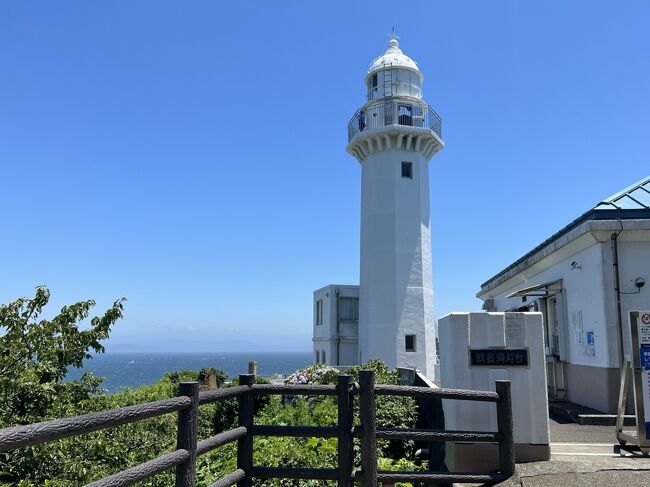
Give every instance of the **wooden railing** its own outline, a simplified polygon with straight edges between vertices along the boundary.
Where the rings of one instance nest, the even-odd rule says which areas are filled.
[[[514,453],[510,385],[509,381],[496,381],[496,392],[447,389],[411,386],[375,385],[374,371],[361,371],[359,384],[353,383],[350,376],[339,375],[337,385],[289,385],[255,384],[255,375],[239,375],[239,386],[200,392],[198,382],[181,382],[178,397],[106,411],[0,430],[0,452],[43,443],[178,411],[177,449],[150,461],[117,473],[87,485],[94,487],[128,486],[175,467],[177,487],[194,487],[196,483],[196,457],[237,440],[237,469],[209,486],[224,487],[236,484],[240,487],[250,487],[254,479],[316,479],[337,481],[337,485],[349,487],[357,480],[364,487],[373,487],[381,483],[407,482],[432,483],[474,483],[495,484],[512,476],[514,472]],[[445,399],[496,402],[498,432],[488,432],[379,428],[376,424],[376,399],[377,395],[389,395],[415,397],[436,397]],[[378,471],[377,462],[377,439],[417,440],[430,442],[463,441],[495,443],[499,444],[499,470],[485,473],[413,472]],[[255,466],[253,462],[253,436],[314,437],[338,438],[338,468],[292,468]],[[254,425],[254,397],[272,394],[304,395],[309,396],[323,395],[338,396],[338,425],[333,427]],[[238,427],[199,441],[197,437],[199,406],[233,397],[238,398]],[[353,444],[355,439],[361,439],[361,470],[354,471]],[[359,397],[360,424],[355,426],[353,410],[355,396]]]

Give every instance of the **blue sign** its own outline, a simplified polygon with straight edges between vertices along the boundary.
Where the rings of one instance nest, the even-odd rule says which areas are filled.
[[[650,344],[642,344],[640,347],[640,365],[642,369],[650,371]]]

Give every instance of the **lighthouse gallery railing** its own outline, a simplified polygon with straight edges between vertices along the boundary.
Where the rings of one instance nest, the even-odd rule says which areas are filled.
[[[394,100],[387,100],[383,103],[357,110],[348,124],[348,143],[360,133],[392,126],[409,126],[431,129],[438,137],[442,137],[441,117],[426,103],[411,103]]]
[[[253,479],[316,479],[337,481],[338,486],[351,487],[354,481],[360,481],[363,487],[375,487],[379,483],[412,482],[495,484],[512,476],[514,472],[513,424],[510,381],[496,381],[496,392],[446,389],[412,386],[375,385],[375,371],[361,371],[359,384],[353,383],[350,376],[338,376],[338,385],[289,385],[255,384],[255,375],[239,375],[239,386],[200,392],[198,382],[185,382],[180,384],[179,396],[164,400],[100,412],[0,430],[0,452],[44,443],[174,412],[178,414],[177,449],[157,458],[92,483],[87,486],[102,487],[128,486],[175,467],[177,487],[194,487],[196,483],[196,457],[237,440],[237,469],[209,486],[224,487],[236,484],[241,487],[251,487]],[[376,399],[379,394],[415,397],[436,397],[452,400],[464,400],[496,403],[497,432],[382,428],[376,426]],[[396,472],[377,470],[377,439],[419,440],[432,442],[463,441],[497,443],[499,451],[499,470],[485,473],[415,472]],[[310,437],[338,438],[338,468],[293,468],[256,466],[253,462],[253,436]],[[254,397],[270,394],[338,396],[338,425],[333,427],[254,425]],[[197,425],[200,405],[235,397],[239,400],[238,427],[203,440],[197,439]],[[354,439],[360,439],[361,469],[355,472],[353,461]],[[354,424],[354,397],[359,396],[359,425]]]

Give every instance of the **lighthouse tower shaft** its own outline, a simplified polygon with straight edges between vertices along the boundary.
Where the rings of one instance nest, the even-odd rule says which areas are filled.
[[[400,51],[397,40],[392,38],[384,55],[373,62],[366,78],[368,101],[350,121],[348,150],[362,165],[359,318],[359,349],[361,363],[373,358],[383,359],[389,367],[415,367],[429,377],[434,378],[434,365],[437,361],[435,338],[436,334],[432,282],[429,182],[429,159],[444,146],[440,134],[440,118],[422,99],[421,85],[422,76],[415,63]]]

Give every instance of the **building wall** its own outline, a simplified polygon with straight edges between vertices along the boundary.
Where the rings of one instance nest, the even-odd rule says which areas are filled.
[[[337,289],[340,297],[359,297],[359,286],[349,285],[329,285],[314,292],[313,309],[313,357],[314,363],[325,363],[329,365],[358,365],[358,339],[359,327],[358,322],[341,320],[337,335],[336,294]],[[322,324],[317,324],[317,304],[319,300],[323,302],[322,319]],[[325,351],[325,360],[321,357]],[[337,352],[341,354],[337,361]],[[340,340],[337,344],[340,333]],[[318,351],[318,361],[316,360]]]
[[[561,357],[567,364],[565,371],[567,398],[571,401],[603,411],[609,412],[615,410],[618,387],[617,381],[612,381],[613,368],[617,367],[617,333],[615,322],[611,321],[607,306],[612,304],[606,300],[606,290],[603,255],[607,250],[604,243],[592,239],[590,245],[553,263],[547,268],[499,293],[495,300],[496,308],[500,311],[525,305],[537,298],[529,298],[524,303],[521,297],[513,298],[504,297],[520,288],[551,282],[562,279],[564,309],[558,308],[563,313],[562,340],[561,348],[564,352]],[[589,343],[589,335],[593,336],[593,345]],[[544,266],[544,261],[540,261],[540,266]],[[599,387],[592,387],[597,383]]]
[[[650,309],[650,235],[636,231],[624,231],[618,236],[619,256],[619,270],[621,293],[621,304],[623,321],[624,353],[629,355],[631,346],[629,315],[630,311]],[[605,298],[608,303],[608,320],[615,331],[616,309],[612,250],[610,244],[603,244],[603,262],[605,290]],[[641,277],[648,283],[639,290],[634,283],[635,279]],[[618,359],[617,350],[613,350],[613,355],[610,362],[618,367]]]
[[[521,273],[526,279],[511,279],[510,286],[500,286],[495,297],[496,310],[502,311],[525,305],[520,298],[505,299],[505,296],[518,289],[561,279],[563,283],[565,303],[566,384],[568,400],[606,412],[616,412],[619,389],[618,330],[616,324],[616,306],[613,263],[610,235],[612,230],[596,230],[602,223],[594,224],[591,232],[583,235],[559,251],[552,253]],[[629,314],[631,310],[650,309],[650,287],[644,286],[637,294],[638,288],[633,284],[636,278],[650,279],[650,232],[636,229],[634,223],[626,222],[626,228],[619,236],[619,266],[625,354],[630,351]],[[586,334],[593,331],[594,346],[592,350],[586,342]],[[566,252],[572,245],[579,251]]]
[[[362,164],[360,313],[360,336],[361,363],[373,358],[380,358],[390,367],[416,367],[428,377],[433,377],[436,358],[432,284],[428,160],[417,151],[389,150],[370,155]],[[413,163],[413,179],[401,178],[401,165],[403,161]],[[416,352],[405,352],[405,337],[408,333],[416,336]]]
[[[611,360],[611,326],[607,322],[605,310],[602,253],[602,244],[594,241],[589,247],[569,256],[538,273],[499,292],[495,299],[495,304],[498,311],[503,311],[531,304],[536,298],[529,297],[525,302],[521,297],[504,298],[509,294],[521,288],[561,280],[564,291],[565,308],[563,318],[565,325],[564,345],[567,351],[566,358],[567,362],[583,365],[603,367],[613,367]],[[595,349],[593,355],[585,353],[584,343],[577,343],[575,334],[579,329],[580,318],[582,322],[582,333],[593,332]],[[574,261],[577,265],[572,267]]]

